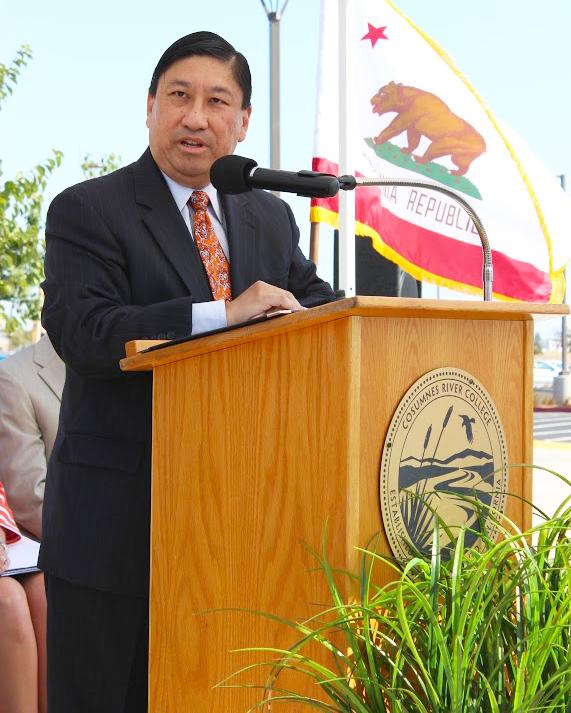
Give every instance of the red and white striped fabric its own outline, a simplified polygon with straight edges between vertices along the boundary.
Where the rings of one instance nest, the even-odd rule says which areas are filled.
[[[5,531],[7,544],[13,543],[21,539],[21,535],[14,519],[13,514],[8,505],[6,496],[3,484],[0,481],[0,525]]]

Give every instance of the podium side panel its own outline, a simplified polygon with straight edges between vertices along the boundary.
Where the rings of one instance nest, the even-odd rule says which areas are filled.
[[[300,635],[257,615],[223,609],[233,608],[265,611],[296,620],[316,614],[329,599],[323,577],[312,571],[316,564],[304,545],[320,550],[324,525],[328,518],[328,546],[338,567],[346,564],[349,481],[357,475],[354,416],[359,381],[358,338],[359,318],[351,317],[210,353],[157,368],[154,379],[153,494],[151,556],[150,711],[160,713],[245,711],[262,698],[261,691],[211,687],[255,658],[253,654],[231,654],[229,650],[250,646],[285,646],[298,639]],[[268,674],[265,668],[238,680],[261,683]]]

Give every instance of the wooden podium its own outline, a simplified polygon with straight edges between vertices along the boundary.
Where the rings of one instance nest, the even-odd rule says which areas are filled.
[[[297,635],[272,621],[234,609],[260,610],[293,619],[308,617],[329,601],[325,584],[304,544],[319,550],[326,521],[329,557],[333,565],[355,571],[360,557],[355,549],[382,528],[379,500],[379,470],[384,438],[395,408],[411,384],[433,368],[451,366],[470,372],[484,385],[498,408],[505,432],[510,463],[532,463],[532,436],[534,315],[565,314],[565,306],[357,297],[235,330],[128,357],[121,364],[126,371],[154,371],[153,422],[149,711],[156,713],[239,713],[261,700],[261,692],[240,688],[212,688],[215,684],[255,659],[254,655],[229,652],[246,646],[289,646]],[[531,471],[511,468],[509,490],[516,496],[531,497]],[[506,513],[523,527],[530,525],[530,510],[511,497]],[[267,672],[264,668],[248,679],[262,683]]]

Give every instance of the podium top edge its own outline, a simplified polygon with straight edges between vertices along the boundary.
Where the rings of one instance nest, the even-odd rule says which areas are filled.
[[[564,304],[490,302],[466,300],[448,300],[363,296],[355,296],[295,313],[253,324],[207,336],[178,341],[170,346],[166,341],[163,348],[146,351],[160,342],[140,340],[129,342],[126,346],[126,352],[130,355],[120,361],[121,369],[125,371],[149,371],[157,366],[228,347],[241,343],[275,335],[347,317],[381,317],[433,319],[462,319],[519,321],[542,320],[569,314],[569,306]]]

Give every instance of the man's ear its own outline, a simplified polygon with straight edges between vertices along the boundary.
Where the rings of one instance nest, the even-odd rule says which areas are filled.
[[[250,119],[252,110],[251,106],[246,109],[242,109],[242,123],[238,139],[238,142],[242,142],[246,137]]]
[[[147,128],[150,128],[150,124],[151,116],[153,109],[154,105],[155,97],[149,93],[147,99],[147,113],[146,124]]]

